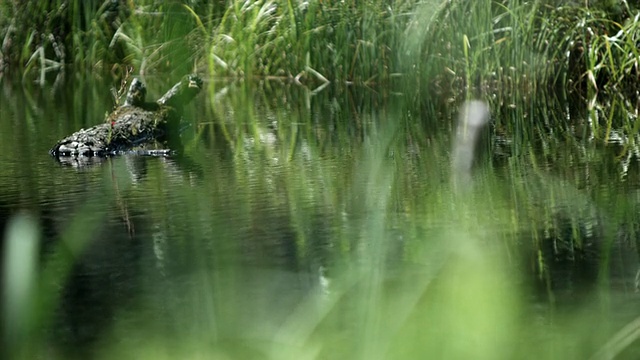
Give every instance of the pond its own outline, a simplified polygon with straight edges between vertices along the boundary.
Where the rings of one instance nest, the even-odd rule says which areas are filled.
[[[4,347],[10,356],[60,358],[113,357],[342,358],[559,358],[606,358],[610,353],[633,359],[640,353],[633,321],[640,315],[640,298],[637,289],[640,183],[634,138],[622,134],[627,120],[624,106],[614,102],[594,108],[581,100],[553,97],[491,98],[492,122],[486,160],[475,171],[471,189],[461,194],[451,189],[451,148],[461,99],[422,101],[418,111],[410,94],[381,95],[370,89],[330,87],[317,92],[281,83],[264,83],[253,86],[207,82],[204,92],[184,111],[183,152],[167,156],[128,155],[86,159],[56,159],[47,153],[56,141],[77,130],[100,123],[114,106],[108,82],[69,81],[63,89],[31,88],[5,80],[0,98],[0,218],[3,231],[2,261],[5,286]],[[12,260],[11,236],[17,223],[36,230],[38,240],[29,260],[36,269],[28,306],[11,308]],[[170,81],[148,76],[149,98],[159,97]],[[597,126],[601,121],[613,123],[608,131]]]

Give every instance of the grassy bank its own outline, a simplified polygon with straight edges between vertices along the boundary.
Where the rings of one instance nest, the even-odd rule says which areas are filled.
[[[45,1],[14,2],[3,0],[0,4],[0,36],[3,40],[0,56],[0,71],[23,73],[26,80],[44,80],[64,70],[83,76],[88,70],[119,77],[125,68],[132,67],[135,73],[208,71],[213,77],[245,80],[278,79],[316,88],[328,82],[368,86],[381,91],[400,91],[427,87],[429,91],[461,94],[467,87],[483,94],[499,91],[528,91],[555,86],[584,90],[628,89],[638,77],[638,12],[623,1],[615,7],[604,1],[587,7],[573,4],[558,6],[552,1],[414,1],[410,0],[349,2],[264,0],[253,2],[231,1],[172,3],[155,2]]]

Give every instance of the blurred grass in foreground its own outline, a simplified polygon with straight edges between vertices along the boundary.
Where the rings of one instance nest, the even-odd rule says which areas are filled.
[[[104,359],[127,355],[139,358],[210,356],[264,358],[367,358],[410,357],[418,355],[488,358],[513,351],[510,344],[519,309],[517,294],[509,286],[508,273],[491,249],[482,245],[483,236],[478,237],[478,223],[465,224],[475,216],[455,221],[460,230],[439,234],[439,250],[423,249],[420,256],[414,258],[412,267],[388,265],[389,242],[385,216],[393,174],[385,163],[376,161],[378,150],[364,148],[363,163],[358,173],[366,179],[358,197],[367,194],[363,212],[370,214],[365,222],[346,231],[358,237],[352,240],[354,257],[331,268],[330,285],[310,291],[273,332],[263,332],[270,327],[269,319],[263,324],[249,321],[241,328],[225,315],[243,312],[242,303],[234,303],[234,292],[250,294],[256,290],[247,288],[241,283],[225,282],[230,288],[221,287],[218,277],[228,270],[218,269],[219,273],[196,273],[192,275],[196,287],[181,295],[186,307],[194,309],[193,323],[175,323],[182,331],[166,335],[161,328],[132,329],[116,322],[112,335],[102,338],[106,346],[98,351]],[[26,358],[47,354],[45,340],[37,336],[39,329],[49,323],[54,308],[46,305],[56,301],[58,290],[37,285],[55,273],[58,278],[52,281],[60,286],[65,283],[66,272],[59,269],[73,265],[73,257],[53,259],[41,268],[52,272],[38,274],[37,239],[38,225],[21,217],[16,217],[7,235],[6,264],[5,274],[24,278],[5,281],[7,299],[5,316],[7,350]],[[84,236],[78,233],[70,240],[82,246]],[[36,321],[24,321],[43,311],[47,313]],[[204,312],[208,301],[214,309],[212,313]],[[23,251],[13,247],[27,244],[30,248]],[[61,250],[67,246],[67,241],[57,244]],[[84,223],[81,214],[77,216],[78,223]],[[51,262],[58,262],[56,271],[51,266]],[[94,232],[83,226],[85,234]],[[37,300],[30,306],[26,299]],[[434,243],[433,239],[425,240],[426,244]],[[32,290],[26,294],[22,286]],[[32,269],[25,272],[24,265]]]
[[[533,150],[540,140],[506,149],[526,156],[510,158],[516,168],[510,177],[498,171],[481,171],[472,190],[464,196],[454,195],[447,181],[447,131],[434,131],[424,136],[424,129],[398,109],[360,111],[361,136],[345,136],[346,128],[329,137],[336,147],[320,141],[324,124],[314,129],[310,110],[300,103],[300,119],[258,106],[244,92],[224,99],[240,120],[228,121],[225,139],[235,163],[231,175],[223,175],[228,169],[217,165],[205,169],[202,182],[186,182],[172,194],[165,192],[170,183],[187,177],[183,174],[173,179],[163,167],[150,167],[149,185],[136,191],[150,191],[147,197],[126,201],[126,189],[116,185],[127,178],[123,161],[104,164],[104,183],[119,190],[95,194],[90,202],[78,211],[42,267],[36,254],[38,223],[17,217],[5,238],[4,323],[4,351],[15,357],[68,357],[41,332],[49,327],[71,267],[102,221],[99,209],[116,205],[120,214],[151,203],[150,217],[163,224],[174,249],[190,249],[174,256],[187,256],[194,269],[175,279],[163,280],[158,274],[146,283],[151,293],[115,310],[111,323],[92,346],[91,355],[100,358],[132,357],[139,358],[367,358],[587,358],[597,352],[620,326],[610,318],[608,292],[598,290],[562,309],[548,302],[535,302],[524,282],[529,274],[521,268],[521,251],[535,253],[541,245],[521,236],[522,230],[546,221],[546,207],[528,199],[537,196],[573,205],[588,195],[562,196],[563,184],[549,193],[522,185],[517,165],[538,175],[544,168],[530,165],[559,161],[570,154],[582,154],[591,147],[577,141],[568,145],[571,151],[551,150],[541,157]],[[228,189],[245,189],[232,192],[229,199],[238,206],[232,211],[261,215],[255,206],[269,211],[288,206],[289,223],[302,250],[318,229],[308,204],[335,210],[336,214],[324,214],[330,226],[329,253],[324,270],[302,269],[311,279],[311,287],[297,296],[278,291],[278,284],[293,281],[299,274],[285,270],[246,266],[238,241],[236,226],[230,226],[228,214],[213,212],[211,201],[221,201]],[[196,162],[217,161],[196,142],[191,154]],[[517,106],[511,116],[521,118],[548,111],[532,105],[531,110]],[[274,143],[264,136],[266,119],[278,121]],[[349,151],[339,166],[322,158],[335,156],[345,148]],[[565,174],[563,167],[551,167],[570,182],[577,171]],[[609,351],[616,353],[624,350],[625,341],[619,341]],[[143,273],[162,272],[157,268],[144,268]],[[524,210],[510,203],[513,195]],[[20,299],[36,299],[32,305]],[[540,141],[552,141],[549,134]],[[427,115],[424,122],[435,121]]]

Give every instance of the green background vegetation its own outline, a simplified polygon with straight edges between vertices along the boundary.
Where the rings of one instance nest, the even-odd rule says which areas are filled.
[[[638,12],[626,1],[467,1],[291,1],[277,0],[255,1],[95,1],[4,1],[0,3],[0,72],[22,74],[27,80],[42,79],[48,74],[63,71],[82,77],[88,72],[121,76],[125,67],[132,66],[136,73],[184,73],[194,70],[219,78],[258,80],[268,78],[299,83],[314,88],[328,82],[369,86],[383,92],[422,89],[456,93],[469,86],[485,93],[496,91],[533,91],[538,88],[630,89],[638,78]],[[388,86],[399,83],[404,87]]]

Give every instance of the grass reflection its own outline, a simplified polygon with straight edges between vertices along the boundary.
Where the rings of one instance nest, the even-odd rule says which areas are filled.
[[[51,169],[70,192],[51,190],[34,203],[60,205],[60,197],[82,194],[51,224],[21,224],[32,233],[43,233],[52,250],[31,262],[42,265],[34,280],[39,296],[33,311],[40,316],[27,326],[38,335],[28,341],[3,336],[10,356],[91,357],[363,358],[523,358],[586,358],[605,348],[606,342],[638,313],[632,309],[637,302],[629,276],[610,276],[614,271],[635,272],[637,264],[618,257],[633,250],[637,232],[635,184],[612,159],[619,153],[574,134],[575,125],[588,122],[588,112],[573,109],[557,99],[492,102],[491,160],[473,176],[474,186],[462,196],[454,192],[449,182],[452,139],[456,106],[434,102],[420,115],[407,111],[402,104],[378,109],[374,96],[342,101],[316,94],[306,102],[304,93],[258,95],[248,89],[231,89],[224,95],[210,97],[202,110],[191,109],[193,125],[185,134],[186,149],[182,157],[162,158],[117,157],[81,172],[59,166]],[[5,245],[23,241],[23,235],[7,234]],[[5,259],[5,274],[24,273]],[[608,351],[622,352],[625,341],[616,340]],[[584,250],[587,241],[599,241],[594,254]],[[539,127],[526,126],[530,118],[544,119]],[[4,281],[7,297],[19,291]],[[14,251],[5,246],[4,257],[15,258]],[[595,270],[583,288],[577,283]],[[625,269],[609,269],[612,263]],[[36,176],[35,184],[47,180]]]

